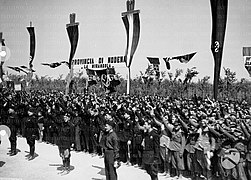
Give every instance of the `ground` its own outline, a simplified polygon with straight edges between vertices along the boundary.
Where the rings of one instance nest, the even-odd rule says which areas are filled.
[[[14,156],[9,156],[8,152],[10,149],[10,144],[6,136],[2,137],[2,142],[0,146],[0,180],[42,180],[46,179],[61,180],[105,180],[104,165],[103,158],[86,153],[82,152],[76,152],[72,151],[71,162],[71,171],[67,174],[62,172],[62,162],[59,156],[58,150],[57,146],[49,144],[36,142],[36,158],[29,161],[26,156],[29,151],[29,147],[26,142],[26,139],[19,137],[17,141],[18,154]],[[125,165],[127,164],[122,164],[122,166],[117,170],[118,174],[119,180],[150,180],[150,176],[143,170],[136,167]],[[166,178],[165,176],[159,175],[159,180],[170,180],[174,178]]]

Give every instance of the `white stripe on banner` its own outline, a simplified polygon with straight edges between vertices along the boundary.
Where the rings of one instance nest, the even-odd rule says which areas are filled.
[[[131,63],[133,54],[132,55],[132,50],[133,34],[133,14],[128,14],[127,16],[129,24],[129,34],[128,49],[127,59],[126,63],[127,67],[129,67]]]

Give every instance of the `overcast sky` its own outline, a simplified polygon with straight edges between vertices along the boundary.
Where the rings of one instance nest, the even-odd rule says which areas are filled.
[[[29,35],[26,27],[29,26],[29,22],[32,21],[35,28],[36,38],[36,50],[34,62],[34,68],[39,76],[47,75],[56,78],[61,74],[65,76],[68,72],[67,67],[63,65],[55,69],[40,65],[43,62],[53,62],[69,59],[70,45],[66,29],[66,24],[69,23],[69,13],[76,13],[76,21],[80,23],[79,28],[79,38],[77,50],[74,58],[82,58],[93,57],[93,58],[124,55],[126,44],[126,34],[124,25],[121,18],[121,13],[126,11],[125,0],[42,0],[0,0],[0,32],[4,33],[4,37],[6,44],[11,51],[11,57],[5,62],[4,67],[11,66],[28,65],[29,57]],[[148,64],[147,56],[156,57],[160,57],[160,71],[166,71],[165,65],[162,58],[168,56],[175,56],[197,51],[197,53],[191,61],[187,64],[181,64],[172,60],[170,72],[175,72],[176,68],[186,69],[196,66],[199,72],[198,79],[206,76],[210,76],[212,82],[213,76],[214,60],[210,49],[211,37],[211,9],[209,0],[136,0],[135,8],[140,10],[141,31],[139,44],[134,56],[131,68],[132,78],[140,74],[139,71],[144,71]],[[244,61],[242,55],[242,47],[247,46],[251,46],[251,0],[229,0],[228,16],[223,55],[222,68],[227,67],[236,72],[238,79],[243,78],[249,79],[249,75],[244,67]],[[126,71],[125,64],[121,64],[115,70],[125,76]],[[9,73],[17,73],[12,70],[8,69]]]

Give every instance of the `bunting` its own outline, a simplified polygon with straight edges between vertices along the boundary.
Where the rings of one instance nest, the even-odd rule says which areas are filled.
[[[227,18],[228,0],[210,0],[211,5],[212,19],[212,26],[211,45],[211,49],[214,59],[215,63],[214,70],[214,80],[213,85],[214,95],[214,99],[217,100],[218,91],[218,87],[220,74],[222,59],[224,40],[225,36],[225,32],[227,20]]]

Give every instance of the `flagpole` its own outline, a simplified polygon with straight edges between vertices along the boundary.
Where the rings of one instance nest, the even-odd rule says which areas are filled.
[[[130,67],[127,67],[127,95],[131,94],[130,93],[130,82],[131,76],[130,71]]]

